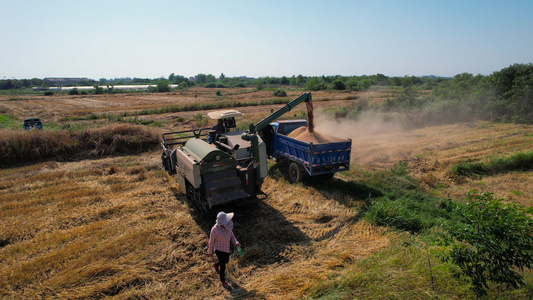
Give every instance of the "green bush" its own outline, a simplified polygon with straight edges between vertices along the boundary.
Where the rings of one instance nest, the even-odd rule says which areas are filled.
[[[168,82],[163,80],[162,80],[157,83],[156,91],[161,93],[162,92],[170,92],[170,86]]]
[[[284,90],[278,89],[277,90],[273,92],[273,95],[276,97],[287,97],[287,93]]]
[[[491,79],[491,86],[495,89],[498,101],[490,106],[492,115],[495,119],[502,118],[506,115],[511,116],[511,119],[520,123],[533,123],[533,63],[528,64],[515,64],[501,70],[492,74]]]
[[[208,121],[209,120],[202,115],[200,113],[195,116],[196,125],[199,127],[202,127],[206,125],[207,125]]]
[[[345,90],[346,88],[346,86],[344,82],[339,79],[338,79],[333,82],[333,88],[336,90]]]
[[[322,80],[317,79],[319,78],[310,78],[306,83],[306,87],[307,89],[312,91],[325,90],[327,89],[327,83]]]
[[[97,85],[95,85],[93,91],[94,94],[104,94],[104,89],[101,87]]]
[[[487,294],[488,282],[503,284],[508,288],[517,288],[524,284],[523,278],[518,272],[526,268],[533,269],[533,221],[531,217],[533,208],[524,208],[514,203],[504,204],[502,199],[494,199],[492,192],[479,194],[475,191],[471,191],[466,205],[457,205],[455,209],[461,216],[460,222],[454,221],[445,224],[442,236],[442,243],[449,247],[442,257],[443,261],[453,263],[460,267],[462,274],[469,278],[472,284],[472,289],[478,297]]]

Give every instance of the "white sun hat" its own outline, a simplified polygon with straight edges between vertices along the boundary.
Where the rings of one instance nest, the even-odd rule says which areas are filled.
[[[233,230],[234,224],[232,220],[230,220],[225,226],[227,229],[232,230]]]
[[[232,217],[233,219],[234,213],[226,213],[222,211],[218,213],[216,221],[216,225],[225,225],[229,223],[229,222],[233,223],[234,222],[231,222]],[[232,223],[231,225],[233,225]]]

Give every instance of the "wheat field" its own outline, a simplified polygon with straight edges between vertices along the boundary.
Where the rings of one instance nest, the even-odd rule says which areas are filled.
[[[210,266],[211,261],[206,254],[208,233],[214,222],[197,218],[175,181],[157,167],[157,153],[143,155],[99,159],[88,161],[59,163],[51,162],[1,171],[2,207],[1,214],[0,291],[5,298],[47,298],[78,299],[114,296],[120,299],[134,297],[146,298],[211,299],[226,296]],[[384,230],[358,220],[358,212],[341,205],[343,194],[327,195],[301,185],[291,186],[285,181],[268,178],[262,190],[269,196],[256,203],[225,208],[235,211],[235,233],[245,250],[243,257],[233,256],[227,272],[233,286],[231,296],[271,299],[297,299],[315,282],[330,276],[343,267],[386,246],[391,238],[383,234]]]
[[[347,273],[363,272],[359,263],[387,251],[406,234],[375,226],[362,218],[365,195],[355,195],[340,189],[323,188],[323,184],[291,184],[276,173],[279,169],[274,165],[262,188],[265,195],[256,202],[223,206],[220,210],[235,212],[235,235],[243,246],[244,256],[232,253],[227,273],[232,289],[224,290],[210,264],[215,261],[206,254],[209,230],[214,223],[216,212],[206,219],[199,218],[174,178],[157,167],[161,152],[154,150],[137,155],[119,155],[69,161],[49,161],[0,170],[0,298],[10,299],[302,299],[325,282],[336,282]],[[449,171],[458,162],[484,160],[530,150],[533,142],[533,126],[473,122],[469,124],[458,124],[409,129],[398,128],[396,124],[383,126],[377,131],[351,123],[352,154],[350,171],[337,174],[330,185],[342,187],[364,180],[366,173],[385,170],[399,163],[407,164],[411,173],[431,194],[462,200],[470,189],[490,192],[529,207],[533,205],[533,182],[531,172],[513,172],[478,178],[458,178]],[[55,112],[44,99],[22,99],[1,102],[15,112],[24,112],[31,101],[36,102],[43,113],[59,120],[68,115],[68,109]],[[104,108],[96,102],[65,96],[54,101],[79,100],[75,110],[84,113],[94,110],[81,105],[97,105],[97,111],[121,110],[131,102],[109,101]],[[397,290],[419,288],[422,299],[432,297],[416,283],[402,287],[396,287],[394,271],[390,269],[383,286],[394,286]],[[347,101],[347,94],[323,95],[340,101],[316,102],[316,108],[324,110]],[[357,96],[370,101],[384,99],[384,94],[363,93]],[[125,95],[126,101],[157,104],[143,99],[144,95]],[[269,113],[255,107],[242,110],[260,117]],[[166,95],[164,105],[179,101],[179,95]],[[182,116],[190,127],[193,112]],[[156,116],[162,120],[176,118],[176,114]],[[211,99],[207,92],[198,98]],[[326,125],[318,120],[316,129]],[[251,96],[235,93],[235,98]],[[169,125],[172,129],[179,125],[177,121]],[[397,294],[391,294],[389,298],[402,298]],[[359,291],[363,299],[365,291]]]
[[[175,179],[157,167],[159,151],[133,156],[121,156],[71,162],[48,162],[1,171],[0,252],[0,292],[3,297],[14,299],[54,298],[65,299],[126,298],[214,299],[227,297],[261,299],[298,299],[316,284],[341,272],[353,263],[387,247],[396,234],[370,224],[360,218],[357,198],[340,191],[333,192],[303,184],[291,184],[282,178],[271,176],[264,183],[263,190],[268,196],[255,203],[220,208],[236,212],[234,232],[246,251],[242,257],[233,253],[227,272],[234,290],[224,291],[210,265],[212,261],[206,254],[208,233],[215,220],[200,220],[187,201]],[[438,180],[446,181],[446,161],[459,161],[464,154],[489,151],[491,147],[470,140],[485,140],[484,133],[503,138],[504,142],[494,143],[493,153],[506,153],[527,147],[532,139],[526,135],[533,128],[519,125],[482,125],[469,128],[469,135],[461,124],[408,132],[397,140],[386,135],[380,136],[384,147],[394,152],[392,145],[400,141],[403,155],[381,151],[390,159],[381,161],[382,166],[376,166],[378,160],[366,154],[379,139],[354,147],[352,173],[378,168],[411,157],[413,170],[421,178],[433,176]],[[450,183],[435,191],[442,194],[460,194],[471,187],[490,186],[492,191],[512,194],[519,202],[531,206],[531,172],[506,174],[485,179]],[[458,145],[436,148],[450,142],[435,135],[454,137]],[[338,174],[336,180],[344,180],[351,174]],[[521,143],[511,143],[506,140],[522,139]],[[511,191],[503,186],[517,184]],[[412,139],[409,147],[405,144],[409,135]],[[427,165],[440,166],[428,171]],[[462,140],[458,139],[461,132],[465,135]],[[432,135],[436,141],[427,140]],[[515,189],[521,193],[511,193]]]
[[[352,137],[353,143],[352,164],[358,171],[374,171],[389,168],[398,163],[407,163],[411,171],[411,175],[418,179],[428,190],[438,196],[461,200],[471,190],[477,190],[481,192],[494,192],[496,197],[506,199],[528,207],[533,206],[533,172],[512,172],[477,178],[459,178],[450,172],[454,165],[462,162],[479,161],[486,161],[493,158],[509,156],[516,153],[527,153],[533,149],[533,126],[529,125],[505,124],[498,124],[487,122],[473,122],[469,124],[462,123],[453,125],[433,126],[399,132],[373,135],[358,135]]]

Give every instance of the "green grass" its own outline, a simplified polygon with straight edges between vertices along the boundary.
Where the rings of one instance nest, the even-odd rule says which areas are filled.
[[[451,212],[447,209],[448,205],[443,200],[433,197],[421,194],[420,192],[412,195],[406,195],[398,198],[384,197],[378,198],[373,200],[369,208],[365,214],[365,217],[374,224],[381,226],[386,226],[395,228],[413,233],[418,233],[431,228],[440,224],[451,216]]]
[[[430,229],[441,224],[446,220],[455,217],[451,211],[453,206],[451,200],[447,200],[433,196],[421,187],[418,181],[413,178],[409,175],[409,170],[406,164],[399,164],[388,170],[367,174],[368,178],[373,185],[381,189],[383,196],[377,197],[370,200],[367,210],[364,217],[374,224],[381,226],[386,226],[413,233],[419,233],[425,230]]]
[[[475,296],[471,289],[470,281],[462,275],[458,267],[441,259],[446,248],[437,242],[444,222],[460,222],[460,216],[455,209],[460,202],[449,199],[443,199],[431,195],[420,186],[418,181],[410,176],[408,166],[402,163],[386,170],[372,173],[368,172],[357,175],[355,171],[350,176],[354,181],[345,182],[342,188],[335,180],[327,185],[332,189],[341,189],[354,197],[367,195],[365,199],[366,206],[361,211],[362,217],[374,224],[390,228],[391,245],[367,258],[356,261],[339,275],[317,283],[309,288],[306,299],[445,299],[453,298],[474,299]],[[520,272],[525,279],[525,286],[514,290],[502,290],[498,284],[489,283],[488,290],[489,299],[527,299],[533,289],[530,270]],[[529,155],[519,154],[503,160],[513,165],[512,169],[521,168],[523,162],[528,160]]]
[[[364,174],[363,178],[343,183],[343,188],[335,180],[327,185],[332,189],[342,189],[346,193],[355,197],[365,195],[366,206],[361,211],[362,216],[373,224],[390,228],[391,245],[367,258],[355,261],[340,274],[317,283],[309,288],[306,299],[445,299],[453,298],[474,299],[475,295],[471,290],[470,281],[462,275],[458,267],[441,259],[446,248],[438,243],[442,225],[446,222],[459,222],[460,217],[455,208],[461,202],[434,197],[420,187],[419,183],[410,176],[408,166],[401,163],[388,170]],[[502,290],[500,285],[489,282],[488,291],[489,299],[527,299],[533,289],[530,270],[520,272],[525,279],[525,286],[517,289]],[[352,174],[351,178],[358,178]]]
[[[396,236],[389,247],[369,257],[355,262],[352,266],[347,268],[340,277],[330,279],[320,283],[310,289],[309,299],[428,299],[473,298],[467,284],[455,275],[457,270],[453,265],[442,263],[437,256],[441,249],[435,246],[431,246],[430,236],[414,236],[401,233]]]
[[[461,176],[477,177],[485,175],[491,175],[516,171],[528,171],[533,169],[533,151],[531,152],[523,153],[519,153],[509,156],[496,158],[486,162],[472,162],[460,163],[452,167],[452,173]]]
[[[385,226],[413,233],[419,233],[432,228],[455,216],[452,212],[453,201],[433,196],[421,187],[418,181],[409,175],[410,170],[406,164],[399,164],[389,169],[372,173],[368,172],[361,175],[351,174],[350,178],[358,178],[348,182],[335,180],[327,183],[313,182],[313,186],[331,193],[337,190],[351,196],[352,199],[358,199],[364,202],[361,212],[361,216],[373,224],[380,226]],[[347,206],[354,206],[359,205],[357,201],[342,203]]]
[[[136,125],[145,125],[153,127],[161,127],[162,122],[154,120],[150,119],[144,119],[138,118],[138,116],[129,117],[125,117],[116,115],[109,115],[107,119],[110,122],[124,123],[128,123]]]
[[[22,127],[22,123],[19,124],[16,120],[14,115],[10,113],[8,114],[0,114],[0,128],[13,129],[21,129]]]

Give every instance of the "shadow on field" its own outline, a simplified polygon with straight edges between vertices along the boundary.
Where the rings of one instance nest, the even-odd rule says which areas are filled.
[[[374,198],[383,196],[383,191],[370,185],[353,181],[345,181],[329,176],[318,175],[313,177],[307,176],[301,184],[313,188],[323,195],[327,199],[332,199],[345,206],[351,208],[357,208],[359,213],[357,215],[352,221],[357,222],[364,214],[369,205],[369,201]],[[270,176],[287,181],[290,181],[288,173],[288,164],[282,163],[278,163],[269,169]]]
[[[231,299],[255,299],[257,295],[257,291],[249,291],[243,288],[238,284],[233,281],[229,280],[228,279],[229,286],[227,289],[230,293]]]
[[[287,247],[298,244],[308,244],[312,239],[302,232],[283,216],[278,210],[258,199],[243,201],[238,201],[234,203],[216,206],[203,217],[200,217],[193,204],[188,201],[185,195],[174,189],[174,194],[177,200],[178,200],[187,206],[196,223],[208,238],[212,227],[215,223],[218,212],[222,211],[235,213],[233,218],[234,224],[234,233],[237,239],[241,244],[244,252],[243,256],[239,258],[239,263],[243,264],[266,265],[278,262],[282,262],[284,258],[281,255]]]
[[[312,187],[322,194],[326,198],[333,199],[346,206],[349,207],[359,206],[361,213],[368,206],[370,199],[383,196],[383,191],[379,189],[366,184],[352,181],[345,181],[335,178],[325,180],[318,178],[312,178],[307,180],[302,184]],[[336,193],[342,196],[349,196],[348,200],[344,197],[335,197]]]

